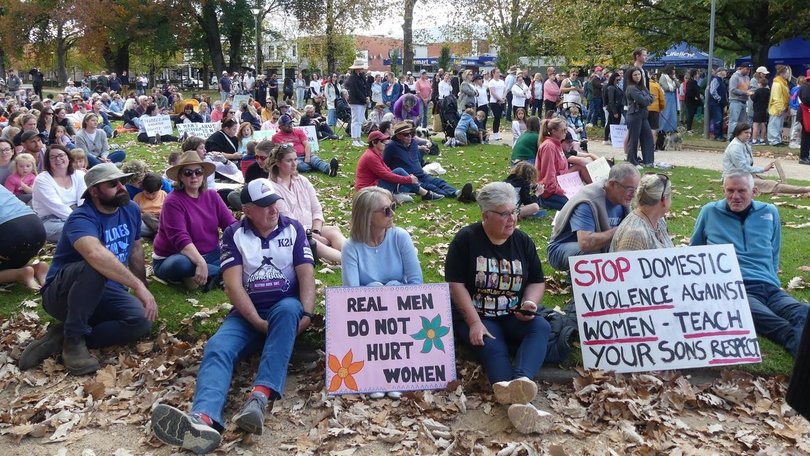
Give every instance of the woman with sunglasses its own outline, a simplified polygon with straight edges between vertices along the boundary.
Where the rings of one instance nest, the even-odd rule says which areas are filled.
[[[520,210],[516,206],[517,196],[513,186],[505,182],[494,182],[486,185],[478,192],[477,201],[481,210],[481,221],[463,228],[456,235],[450,244],[445,261],[445,279],[449,284],[454,315],[454,325],[459,339],[475,351],[492,386],[497,401],[502,404],[511,404],[508,414],[510,420],[519,431],[525,433],[541,431],[544,413],[530,405],[538,390],[533,380],[545,360],[551,325],[546,320],[535,315],[544,293],[544,277],[540,260],[534,243],[528,235],[515,227]],[[516,347],[514,362],[510,361],[510,347]]]
[[[225,229],[236,221],[233,215],[216,192],[207,188],[206,178],[214,173],[215,166],[211,163],[201,160],[196,150],[186,150],[176,164],[166,171],[167,178],[175,182],[174,189],[166,198],[161,211],[159,228],[154,240],[153,249],[153,265],[155,276],[167,282],[184,285],[188,289],[192,290],[202,286],[206,292],[219,284],[220,251],[219,247],[220,231]]]
[[[671,206],[672,184],[668,176],[663,174],[648,174],[641,178],[635,197],[636,205],[635,209],[627,215],[617,228],[610,246],[610,251],[643,250],[665,248],[670,248],[674,246],[668,232],[665,216]]]
[[[37,130],[45,136],[49,137],[55,123],[54,109],[49,107],[42,110],[39,117],[37,121]]]
[[[341,258],[341,252],[345,239],[338,226],[334,225],[325,225],[323,210],[314,188],[308,179],[297,172],[297,153],[291,144],[281,144],[276,146],[265,165],[265,169],[269,172],[270,180],[277,184],[276,189],[283,198],[278,203],[281,214],[299,221],[304,227],[312,232],[312,237],[317,243],[317,252],[319,257],[331,263],[340,264]]]
[[[396,206],[392,193],[380,187],[372,186],[361,189],[353,198],[349,239],[342,250],[342,286],[382,286],[419,284],[423,283],[423,277],[416,250],[408,232],[401,228],[395,227],[393,223]],[[385,398],[386,392],[375,392],[368,395],[373,399]],[[398,400],[402,394],[396,391],[386,393],[390,398]]]

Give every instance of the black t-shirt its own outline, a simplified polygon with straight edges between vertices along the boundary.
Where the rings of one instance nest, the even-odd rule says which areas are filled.
[[[245,184],[259,178],[269,178],[269,173],[259,166],[259,165],[256,161],[249,166],[245,172]]]
[[[533,283],[544,283],[544,278],[540,260],[534,243],[528,235],[516,229],[510,238],[500,245],[493,245],[485,233],[481,221],[464,228],[456,234],[449,247],[445,263],[445,281],[464,284],[472,300],[473,305],[484,317],[494,317],[508,314],[510,309],[519,307],[526,286]]]

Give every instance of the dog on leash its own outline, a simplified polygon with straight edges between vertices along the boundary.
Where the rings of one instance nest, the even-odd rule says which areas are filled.
[[[431,133],[429,129],[424,127],[417,127],[415,131],[415,136],[423,139],[430,140],[431,138]]]
[[[663,150],[668,151],[682,151],[683,142],[682,138],[679,132],[670,132],[666,134]]]

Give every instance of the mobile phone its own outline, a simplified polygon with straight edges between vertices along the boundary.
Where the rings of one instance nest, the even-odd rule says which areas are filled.
[[[535,311],[519,308],[517,308],[512,310],[513,313],[519,313],[526,316],[541,316],[541,314]]]

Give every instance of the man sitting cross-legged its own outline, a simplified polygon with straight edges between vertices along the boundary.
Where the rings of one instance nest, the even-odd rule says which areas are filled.
[[[220,445],[223,426],[222,414],[235,364],[241,358],[260,350],[261,356],[253,390],[239,412],[232,418],[238,427],[250,433],[261,434],[264,426],[264,414],[268,401],[278,399],[284,390],[288,366],[295,338],[310,325],[315,296],[314,262],[304,229],[299,222],[280,215],[276,202],[281,198],[269,180],[260,178],[252,181],[243,188],[240,197],[246,219],[231,225],[223,234],[221,267],[227,294],[234,309],[213,337],[208,341],[197,377],[197,383],[191,413],[187,414],[166,404],[157,404],[152,413],[152,429],[161,441],[199,454],[211,452]]]

